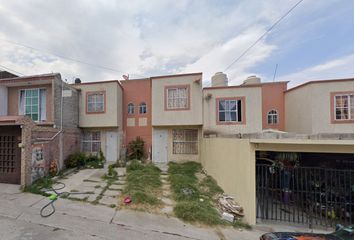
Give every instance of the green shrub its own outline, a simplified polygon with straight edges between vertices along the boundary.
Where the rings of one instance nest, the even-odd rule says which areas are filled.
[[[138,161],[139,160],[134,160],[132,161],[131,161],[129,165],[128,165],[126,169],[127,169],[128,172],[138,170],[142,170],[144,167],[145,166]]]
[[[115,166],[116,165],[112,164],[108,166],[108,176],[111,177],[116,177],[118,174],[116,170],[115,169],[114,170]]]
[[[25,192],[29,192],[31,193],[44,195],[46,196],[50,194],[46,194],[45,191],[46,189],[50,189],[54,183],[53,179],[49,177],[45,177],[37,180],[29,186],[26,186],[24,189]]]
[[[65,162],[65,164],[66,168],[70,168],[81,167],[85,165],[86,163],[86,155],[84,153],[78,152],[70,155],[69,156]]]
[[[145,143],[143,139],[140,137],[136,137],[136,139],[129,142],[128,147],[128,158],[132,160],[133,159],[141,160],[143,159],[145,155],[144,148]]]

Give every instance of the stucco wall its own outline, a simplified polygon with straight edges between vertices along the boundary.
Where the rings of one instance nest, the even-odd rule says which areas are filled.
[[[47,84],[43,85],[35,85],[16,87],[8,87],[8,115],[12,116],[16,116],[19,115],[18,106],[19,108],[19,96],[20,90],[27,89],[39,88],[46,89],[46,112],[47,122],[52,122],[54,121],[53,112],[53,102],[52,93],[53,95],[52,89],[52,85],[50,84]]]
[[[8,115],[8,91],[7,87],[3,86],[0,86],[0,116],[4,116]]]
[[[228,88],[208,89],[204,89],[203,93],[204,97],[203,96],[204,105],[203,103],[204,113],[204,131],[210,131],[222,134],[252,133],[258,132],[262,130],[262,102],[261,87],[249,87],[245,88]],[[227,98],[230,97],[245,97],[245,102],[244,106],[246,115],[245,124],[244,124],[217,125],[216,100],[217,98],[221,98],[223,97]],[[211,94],[211,98],[206,98],[207,94]]]
[[[244,139],[226,138],[203,138],[202,143],[201,163],[206,170],[208,174],[214,178],[227,194],[228,194],[236,198],[234,199],[244,207],[245,219],[249,224],[256,224],[256,206],[255,157],[255,153],[253,148],[249,141]]]
[[[112,82],[99,82],[90,84],[82,84],[74,85],[75,88],[81,89],[80,97],[79,102],[79,127],[122,127],[122,105],[123,97],[122,90],[116,81]],[[100,92],[104,91],[106,95],[106,100],[105,105],[106,111],[103,113],[98,113],[86,114],[86,94],[89,92]]]
[[[166,77],[152,78],[152,126],[162,126],[185,125],[200,125],[203,123],[202,116],[202,84],[201,82],[202,74],[191,74],[187,75],[183,75],[179,76],[178,75]],[[177,85],[189,85],[190,93],[190,103],[189,101],[190,108],[187,110],[175,110],[165,111],[165,87],[171,86],[175,86]]]
[[[151,116],[152,112],[151,97],[151,79],[143,79],[141,80],[129,80],[121,82],[123,86],[124,91],[123,96],[123,127],[125,134],[125,145],[128,145],[129,142],[133,140],[138,136],[144,139],[145,143],[145,150],[147,158],[152,144],[152,137]],[[147,107],[147,111],[144,115],[139,113],[139,105],[143,102],[145,102]],[[128,114],[127,105],[130,103],[134,104],[134,114]]]
[[[285,96],[286,116],[286,131],[291,132],[310,134],[329,133],[350,133],[354,132],[354,123],[331,123],[331,92],[341,92],[354,91],[354,81],[333,81],[326,83],[315,83],[306,85],[286,92]]]

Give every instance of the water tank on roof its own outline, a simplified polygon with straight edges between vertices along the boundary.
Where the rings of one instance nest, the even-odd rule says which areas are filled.
[[[217,72],[212,78],[212,80],[211,78],[212,87],[227,86],[228,86],[228,80],[227,75],[221,72]]]
[[[243,83],[244,85],[255,84],[259,84],[261,83],[261,79],[258,77],[254,75],[247,77],[246,81],[245,79]]]
[[[80,78],[76,78],[75,80],[75,84],[80,84],[81,82]]]

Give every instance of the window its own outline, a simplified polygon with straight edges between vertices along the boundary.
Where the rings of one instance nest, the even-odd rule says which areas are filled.
[[[128,108],[127,111],[128,109],[128,114],[134,114],[134,104],[130,103],[128,104]]]
[[[173,130],[173,154],[198,154],[198,130],[196,129],[177,129]]]
[[[272,110],[270,111],[269,111],[267,116],[268,120],[268,124],[273,125],[278,124],[278,115],[276,110]]]
[[[354,120],[354,93],[350,94],[336,95],[334,96],[335,106],[335,120]]]
[[[105,111],[105,93],[103,92],[88,92],[87,95],[87,113],[104,113]]]
[[[166,101],[166,109],[169,110],[173,110],[177,109],[181,110],[188,109],[189,107],[189,86],[178,86],[174,87],[167,87],[166,90],[166,96],[167,94]]]
[[[139,109],[139,113],[142,114],[146,114],[147,110],[147,107],[145,102],[144,102],[140,104]]]
[[[219,100],[218,101],[218,121],[222,123],[233,123],[242,122],[241,99],[221,99]]]
[[[101,147],[101,141],[100,132],[98,131],[92,131],[88,132],[84,132],[83,134],[82,143],[82,151],[88,153],[97,153],[100,151]]]
[[[29,117],[34,121],[45,121],[46,119],[46,89],[26,89],[20,91],[19,111],[19,115],[24,115]]]

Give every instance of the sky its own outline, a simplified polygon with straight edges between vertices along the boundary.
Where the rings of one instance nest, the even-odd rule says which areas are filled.
[[[354,0],[305,0],[296,8],[242,58],[228,69],[226,69],[237,57],[263,34],[268,28],[291,8],[299,0],[181,0],[177,1],[163,0],[63,0],[59,1],[37,0],[0,0],[0,70],[10,69],[24,75],[31,75],[58,72],[69,82],[73,82],[76,77],[85,82],[121,79],[123,74],[136,78],[194,72],[203,72],[203,84],[208,87],[212,75],[221,71],[228,75],[230,85],[241,84],[247,76],[257,75],[265,82],[273,81],[276,65],[278,65],[274,81],[290,81],[289,86],[295,86],[311,80],[354,77]]]

